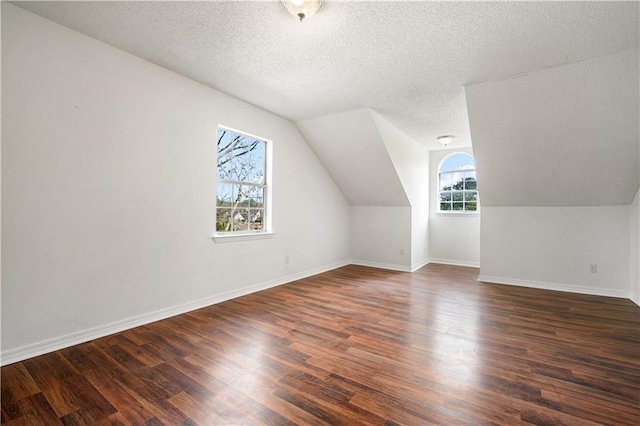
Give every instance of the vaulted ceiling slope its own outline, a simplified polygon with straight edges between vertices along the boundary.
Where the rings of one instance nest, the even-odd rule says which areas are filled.
[[[409,205],[408,198],[371,115],[372,109],[427,149],[440,149],[435,138],[443,134],[456,134],[455,146],[474,146],[483,206],[543,206],[629,204],[637,190],[640,172],[638,148],[638,94],[639,2],[542,2],[372,2],[326,0],[318,14],[300,24],[276,1],[238,2],[13,2],[21,7],[296,122],[352,205]]]
[[[639,128],[640,80],[638,50],[634,49],[616,54],[534,72],[508,79],[471,85],[466,88],[466,93],[473,145],[483,206],[578,206],[631,204],[640,182],[640,141]]]
[[[13,2],[19,6],[222,91],[293,120],[311,119],[363,107],[373,108],[409,136],[431,149],[437,149],[436,135],[455,133],[459,144],[470,144],[463,87],[473,83],[503,79],[508,76],[602,56],[638,47],[638,2],[592,2],[588,1],[532,2],[386,2],[338,1],[326,0],[318,13],[301,24],[287,12],[279,1],[221,2]]]
[[[370,109],[363,108],[356,110],[298,122],[298,127],[336,183],[349,203],[355,206],[410,206],[409,199],[385,145]]]

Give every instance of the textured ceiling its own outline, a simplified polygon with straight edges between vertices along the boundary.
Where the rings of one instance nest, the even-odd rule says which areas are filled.
[[[463,86],[609,54],[638,46],[638,2],[342,2],[326,0],[318,13],[301,24],[277,1],[229,2],[13,2],[17,5],[217,89],[293,120],[308,119],[362,107],[373,108],[406,133],[430,148],[436,148],[435,137],[442,134],[455,134],[458,146],[470,144],[469,129]]]

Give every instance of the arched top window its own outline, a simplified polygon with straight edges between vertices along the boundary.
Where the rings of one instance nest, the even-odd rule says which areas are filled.
[[[445,212],[461,212],[470,211],[475,212],[478,208],[478,195],[475,164],[473,157],[467,153],[457,152],[447,156],[441,161],[438,171],[438,211]]]

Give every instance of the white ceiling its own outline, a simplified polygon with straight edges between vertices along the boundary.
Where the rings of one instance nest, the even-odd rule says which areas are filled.
[[[640,184],[640,98],[639,54],[636,48],[612,55],[592,59],[573,64],[536,71],[520,77],[471,85],[465,88],[473,142],[473,147],[482,206],[557,206],[630,205]]]
[[[638,47],[638,2],[342,2],[326,0],[318,13],[301,24],[287,12],[279,1],[221,2],[13,2],[19,6],[222,91],[295,121],[318,117],[363,107],[373,108],[410,136],[430,149],[437,148],[435,136],[454,133],[458,147],[470,143],[468,118],[463,87],[468,84],[501,79],[509,76],[601,56]]]
[[[298,127],[338,186],[350,205],[363,206],[409,206],[410,203],[398,173],[389,154],[382,136],[370,109],[363,108],[356,110],[331,115],[318,118],[298,121]]]

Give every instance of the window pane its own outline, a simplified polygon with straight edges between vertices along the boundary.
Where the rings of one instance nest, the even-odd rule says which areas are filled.
[[[259,141],[254,141],[258,143],[251,149],[253,149],[250,154],[250,162],[251,160],[250,169],[246,181],[255,183],[264,184],[265,182],[265,175],[264,171],[265,163],[265,157],[266,143]]]
[[[463,201],[464,199],[464,193],[460,192],[453,192],[452,194],[454,203],[456,201]]]
[[[221,154],[218,154],[218,165],[217,169],[218,175],[218,179],[236,180],[233,168],[233,158],[229,152]]]
[[[264,210],[262,209],[251,209],[249,212],[249,221],[250,219],[249,228],[252,230],[262,230],[263,226]]]
[[[441,172],[449,171],[453,171],[469,169],[475,169],[474,159],[469,154],[463,153],[455,153],[455,154],[448,156],[442,163],[439,170]]]
[[[234,185],[230,184],[220,183],[217,186],[217,194],[216,205],[220,207],[231,207],[235,198],[233,189]]]
[[[467,172],[465,178],[465,189],[469,189],[473,190],[477,189],[477,183],[475,175],[475,172]]]
[[[266,142],[243,135],[221,128],[218,132],[218,178],[222,179],[263,183],[265,182],[265,162]]]
[[[477,209],[477,203],[475,202],[468,202],[464,205],[466,206],[466,210],[471,211],[476,211]]]
[[[245,209],[237,209],[233,211],[233,231],[244,231],[248,230],[248,222],[249,212]]]
[[[462,173],[455,173],[455,181],[453,185],[453,190],[463,190],[464,188],[464,177]]]
[[[464,199],[466,202],[475,201],[477,200],[477,193],[475,192],[468,192],[464,194]]]
[[[242,136],[236,143],[234,151],[234,169],[237,175],[237,180],[251,182],[262,183],[264,174],[264,162],[254,156],[255,151],[264,145],[264,142],[244,136]]]
[[[444,201],[449,202],[453,199],[452,198],[451,192],[444,192],[440,193],[440,201]]]
[[[440,174],[440,186],[439,190],[443,191],[450,190],[451,190],[454,183],[454,178],[453,173],[444,173]]]
[[[263,204],[264,188],[256,186],[250,186],[246,189],[248,190],[248,195],[251,200],[251,207],[262,207]]]
[[[250,206],[248,207],[255,208],[261,208],[264,206],[263,201],[263,199],[259,197],[252,197],[250,200]]]
[[[445,202],[441,202],[440,205],[440,210],[443,211],[447,211],[451,210],[451,203]]]
[[[247,207],[249,202],[251,189],[254,187],[243,185],[236,185],[235,187],[237,191],[235,200],[235,207]]]
[[[224,129],[219,129],[218,134],[218,142],[217,151],[218,155],[217,160],[218,178],[221,179],[237,180],[237,173],[234,152],[237,145],[238,141],[241,136],[239,135]]]
[[[264,192],[264,188],[260,187],[256,187],[251,185],[235,185],[234,187],[236,192],[234,193],[235,197],[234,199],[236,207],[263,207],[264,198],[263,197]]]
[[[453,210],[458,211],[460,211],[464,209],[464,203],[462,202],[454,202],[453,205]]]
[[[216,208],[216,231],[221,232],[228,232],[232,230],[232,223],[231,219],[232,215],[232,209],[226,208]]]

